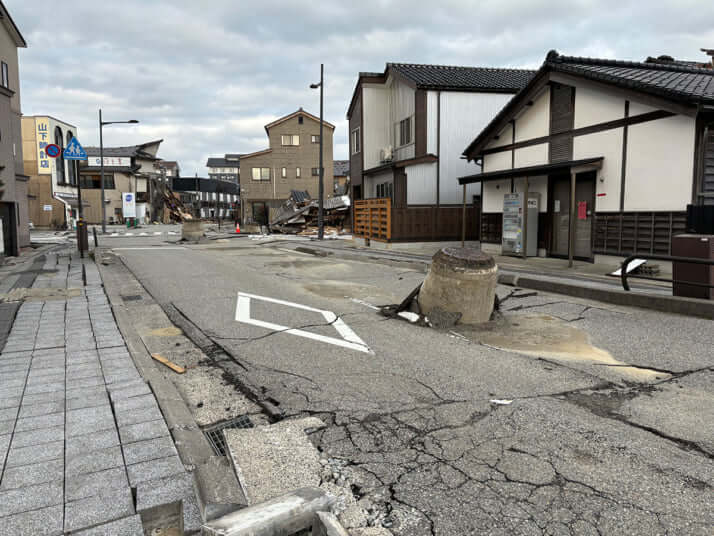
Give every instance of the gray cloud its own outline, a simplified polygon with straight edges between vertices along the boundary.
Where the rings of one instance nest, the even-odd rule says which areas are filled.
[[[714,4],[707,2],[634,2],[603,0],[422,1],[363,0],[359,2],[250,1],[220,0],[123,0],[119,2],[80,0],[57,2],[46,0],[4,0],[30,47],[20,52],[23,113],[50,114],[78,126],[83,144],[97,145],[97,108],[102,107],[106,120],[140,119],[138,126],[113,126],[104,133],[108,146],[165,138],[159,156],[180,161],[184,173],[205,175],[205,158],[227,152],[251,152],[267,145],[263,124],[302,106],[316,115],[319,110],[318,93],[307,86],[319,78],[319,62],[325,62],[326,86],[325,118],[336,125],[335,158],[347,158],[346,112],[358,71],[382,71],[386,61],[537,68],[552,47],[566,54],[640,60],[649,55],[667,54],[688,59],[703,58],[700,47],[714,47]]]

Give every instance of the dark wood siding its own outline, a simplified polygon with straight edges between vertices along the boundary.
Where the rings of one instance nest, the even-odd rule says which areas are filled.
[[[462,206],[437,207],[433,206],[423,207],[392,208],[392,241],[456,241],[461,239],[462,233]],[[466,240],[478,240],[478,207],[467,206],[466,215]]]
[[[703,166],[702,171],[703,173],[701,185],[701,193],[708,197],[703,197],[703,204],[708,205],[714,205],[714,125],[710,125],[705,135],[703,158]]]
[[[639,253],[644,254],[658,254],[669,255],[671,251],[671,239],[673,235],[680,234],[686,231],[686,212],[596,212],[594,223],[594,242],[593,249],[594,253],[621,256]]]
[[[356,128],[361,127],[362,119],[362,91],[360,86],[359,93],[355,101],[355,104],[352,115],[349,119],[348,146],[350,157],[350,179],[352,186],[358,186],[362,184],[362,147],[360,147],[360,152],[356,154],[352,154],[352,131]]]
[[[502,243],[502,220],[503,218],[502,213],[481,213],[481,241],[489,243]]]
[[[405,168],[396,168],[394,171],[394,177],[393,181],[394,185],[393,190],[393,207],[406,207],[407,203],[407,178]]]
[[[550,120],[550,135],[571,131],[574,127],[574,104],[575,88],[568,86],[555,83],[551,85]],[[551,140],[549,147],[549,157],[551,163],[563,162],[568,161],[573,159],[573,136],[564,136]]]
[[[415,92],[415,157],[419,157],[425,155],[427,152],[427,91],[420,89]]]

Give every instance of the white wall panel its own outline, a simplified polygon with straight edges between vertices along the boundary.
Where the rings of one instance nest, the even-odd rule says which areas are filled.
[[[390,140],[390,128],[389,91],[381,87],[363,87],[363,104],[364,112],[362,125],[363,137],[364,169],[366,170],[380,165],[380,150],[392,144]]]
[[[549,135],[550,115],[550,90],[546,88],[534,101],[533,105],[526,108],[524,112],[516,119],[515,125],[515,138],[516,142],[527,140]]]
[[[483,172],[487,172],[498,171],[512,168],[512,151],[505,151],[486,155],[483,158]]]
[[[657,211],[678,211],[685,210],[687,204],[691,202],[692,178],[695,130],[695,120],[689,117],[679,115],[671,117],[630,126],[628,130],[628,142],[626,166],[625,201],[625,210]]]
[[[575,92],[575,108],[574,127],[578,128],[623,118],[624,116],[625,99],[621,97],[615,96],[594,88],[578,86]]]
[[[549,147],[548,143],[547,143],[521,148],[515,150],[515,168],[546,164],[549,162]]]
[[[436,181],[437,163],[428,163],[411,166],[407,166],[405,169],[407,177],[407,205],[428,205],[436,203]]]
[[[483,183],[482,212],[487,213],[502,213],[503,209],[503,195],[510,192],[510,179],[504,179],[502,180],[490,181]]]
[[[458,177],[474,174],[474,165],[461,158],[463,151],[503,107],[510,99],[512,95],[475,93],[441,92],[441,123],[440,127],[441,149],[439,157],[440,173],[440,204],[462,204],[463,189],[458,183]],[[479,184],[467,185],[467,199],[480,194]]]
[[[575,160],[600,156],[604,157],[603,166],[597,173],[596,194],[606,194],[602,196],[596,196],[596,211],[619,211],[623,133],[624,129],[620,128],[574,138],[573,156]]]
[[[427,153],[438,154],[438,148],[437,144],[438,138],[438,111],[439,93],[436,91],[427,91]]]

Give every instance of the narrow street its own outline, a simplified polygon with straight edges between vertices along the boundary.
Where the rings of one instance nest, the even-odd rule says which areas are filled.
[[[397,535],[519,534],[709,534],[714,521],[714,360],[711,321],[500,287],[501,315],[485,329],[436,330],[379,315],[377,307],[400,302],[424,277],[423,271],[407,267],[298,253],[288,241],[260,244],[245,237],[191,246],[147,236],[104,239],[102,246],[119,257],[164,310],[172,310],[231,357],[242,389],[283,419],[316,415],[329,425],[310,437],[321,452],[352,484],[353,493],[375,505],[381,524]],[[204,361],[199,367],[222,366]]]

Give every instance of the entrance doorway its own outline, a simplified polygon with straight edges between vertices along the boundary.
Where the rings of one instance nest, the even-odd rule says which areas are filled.
[[[14,203],[1,202],[0,205],[0,217],[2,220],[2,226],[4,253],[5,256],[14,256],[18,255],[16,235],[17,230],[16,213],[16,208]]]
[[[592,260],[592,224],[594,215],[595,185],[596,172],[579,173],[576,177],[575,204],[576,213],[574,258],[585,260]],[[571,209],[570,204],[570,175],[558,175],[550,177],[552,197],[550,208],[552,236],[549,255],[557,257],[569,257],[569,230]]]
[[[252,208],[253,220],[255,224],[262,225],[268,225],[268,213],[267,204],[264,202],[252,202]]]

